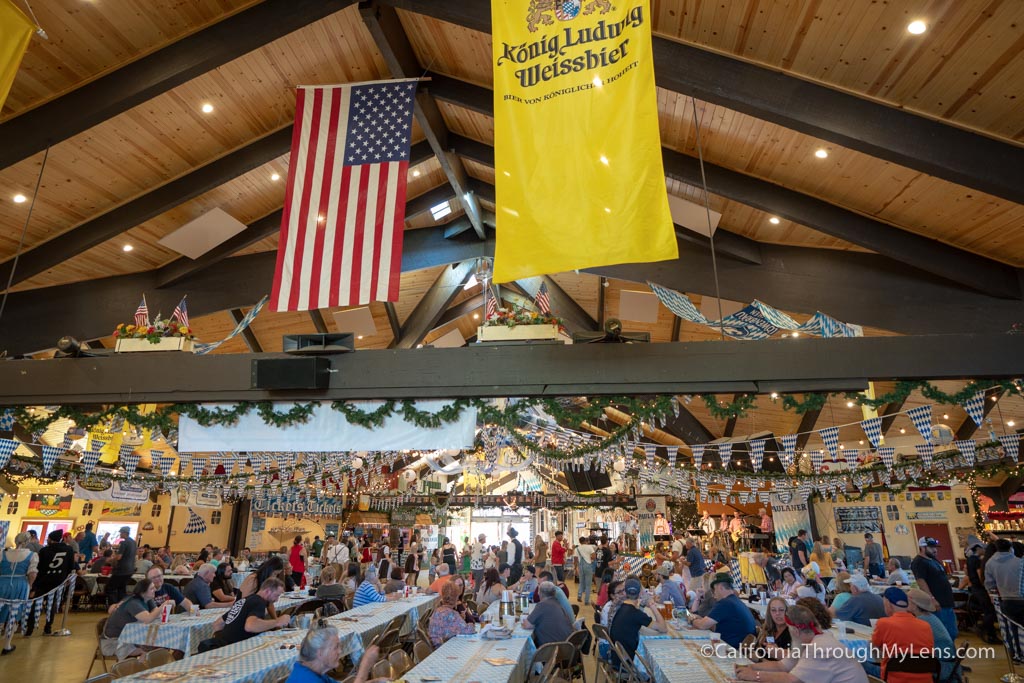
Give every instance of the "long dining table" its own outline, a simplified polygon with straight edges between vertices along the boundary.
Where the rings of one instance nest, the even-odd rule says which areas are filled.
[[[536,649],[531,637],[527,634],[513,636],[503,640],[487,640],[478,635],[457,636],[451,639],[402,676],[407,683],[427,683],[433,682],[456,683],[518,683],[527,679],[527,671]]]
[[[264,633],[249,639],[123,678],[127,681],[176,680],[201,681],[216,680],[225,683],[264,683],[276,680],[288,674],[297,659],[298,647],[308,631],[297,629],[282,629]],[[342,657],[348,656],[357,663],[369,643],[396,617],[406,615],[405,629],[413,628],[419,617],[419,610],[431,606],[438,596],[427,595],[380,603],[374,603],[350,610],[328,619],[328,623],[339,630]]]

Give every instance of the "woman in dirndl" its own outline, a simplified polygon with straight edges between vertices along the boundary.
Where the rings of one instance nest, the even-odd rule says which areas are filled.
[[[0,553],[0,600],[10,600],[27,601],[31,585],[36,577],[39,558],[38,554],[27,547],[32,538],[26,531],[15,536],[15,548],[6,550]],[[26,603],[14,604],[0,601],[0,629],[6,628],[6,638],[0,656],[9,654],[16,648],[11,645],[14,630],[24,614]]]

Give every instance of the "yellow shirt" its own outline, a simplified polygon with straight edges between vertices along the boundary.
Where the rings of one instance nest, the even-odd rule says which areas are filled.
[[[835,569],[832,557],[830,553],[824,553],[824,558],[815,553],[811,553],[810,557],[810,561],[817,562],[821,571],[821,576],[825,578],[833,578],[835,574]]]

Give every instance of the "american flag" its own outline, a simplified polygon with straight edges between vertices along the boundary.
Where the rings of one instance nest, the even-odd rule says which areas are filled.
[[[134,316],[136,326],[143,326],[148,327],[150,323],[148,309],[144,294],[142,300],[137,309]]]
[[[497,300],[490,286],[485,289],[485,297],[486,301],[485,308],[485,320],[490,319],[496,315],[497,311]]]
[[[298,87],[289,175],[271,301],[272,311],[291,311],[363,304],[375,301],[394,301],[398,298],[404,219],[407,169],[410,155],[412,118],[417,80],[400,80],[325,87]]]
[[[189,327],[189,321],[186,303],[186,296],[182,299],[172,313],[172,319],[177,321],[182,326]]]
[[[548,290],[545,282],[542,282],[537,294],[535,298],[535,302],[539,310],[543,314],[550,314],[551,312]]]

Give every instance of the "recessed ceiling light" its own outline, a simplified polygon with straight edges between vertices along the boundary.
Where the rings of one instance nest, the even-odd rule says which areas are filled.
[[[478,313],[474,313],[472,317],[476,320],[477,319],[479,319],[479,315]]]
[[[797,338],[799,335],[799,333],[794,331],[794,332],[791,333],[791,337],[793,338]]]
[[[943,419],[949,419],[949,415],[947,414],[943,414]]]
[[[133,246],[130,244],[124,244],[122,248],[124,252],[130,252],[133,250]]]
[[[828,157],[828,151],[823,148],[819,148],[814,153],[816,157],[820,159],[824,159]]]
[[[414,169],[412,172],[413,177],[419,177],[421,174],[420,170],[418,169]]]
[[[275,182],[280,180],[280,175],[277,173],[272,173],[271,177],[270,175],[271,180]]]
[[[769,222],[772,224],[776,225],[780,223],[780,219],[777,217],[773,216],[769,218]]]
[[[1015,425],[1015,421],[1011,420],[1010,419],[1007,423],[1008,426],[1010,427],[1014,427]]]
[[[19,193],[13,196],[13,201],[18,204],[23,203],[27,201],[27,197],[24,195]]]
[[[214,108],[212,104],[208,103],[204,103],[201,107],[201,112],[208,114],[213,112]]]
[[[365,337],[363,335],[359,335],[358,334],[357,339],[361,340]]]
[[[923,21],[919,20],[915,20],[907,26],[907,31],[912,34],[917,35],[923,34],[927,29],[927,24]]]
[[[855,404],[854,403],[853,401],[848,401],[846,405],[848,409],[849,408],[853,408]]]
[[[901,434],[905,434],[906,433],[906,429],[904,428],[900,428],[900,432]]]

